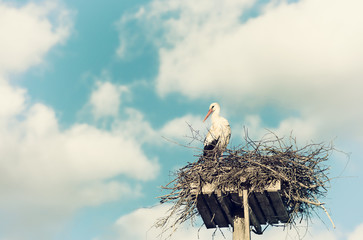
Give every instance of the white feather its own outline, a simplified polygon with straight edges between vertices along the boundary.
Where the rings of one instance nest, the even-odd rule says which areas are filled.
[[[220,109],[220,107],[218,103],[212,103],[209,109],[212,109],[211,122],[211,126],[208,132],[204,142],[204,146],[207,146],[213,143],[213,141],[218,140],[214,149],[218,151],[219,152],[224,152],[229,142],[231,134],[231,129],[228,121],[224,118],[219,115]]]

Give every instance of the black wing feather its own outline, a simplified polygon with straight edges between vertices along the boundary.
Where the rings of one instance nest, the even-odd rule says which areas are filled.
[[[207,145],[204,146],[203,156],[207,156],[211,155],[212,151],[213,150],[214,150],[218,142],[219,138],[218,139],[214,139],[212,142]]]

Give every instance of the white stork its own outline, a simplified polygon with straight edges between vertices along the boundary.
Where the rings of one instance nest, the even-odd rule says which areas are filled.
[[[215,155],[218,156],[223,153],[227,146],[229,142],[231,134],[231,129],[228,121],[224,118],[219,115],[220,111],[220,105],[217,103],[212,103],[209,108],[209,110],[203,122],[211,115],[211,120],[212,124],[210,128],[204,141],[204,147],[203,156],[206,156],[210,157]]]

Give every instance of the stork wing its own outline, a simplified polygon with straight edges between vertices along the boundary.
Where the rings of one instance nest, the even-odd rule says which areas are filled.
[[[215,139],[206,145],[204,145],[203,154],[203,156],[207,156],[209,152],[210,153],[213,149],[214,150],[217,144],[218,144],[219,138],[217,139]]]

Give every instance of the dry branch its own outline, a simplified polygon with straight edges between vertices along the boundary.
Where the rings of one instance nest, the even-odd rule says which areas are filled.
[[[160,197],[160,203],[173,203],[168,215],[158,221],[155,225],[163,229],[163,233],[168,232],[172,234],[180,224],[198,215],[195,191],[200,191],[205,184],[214,184],[218,190],[224,191],[232,187],[238,191],[247,188],[257,191],[261,191],[268,185],[273,183],[278,179],[281,183],[281,197],[289,215],[290,219],[288,224],[293,225],[304,219],[309,219],[316,208],[322,208],[332,220],[320,200],[326,196],[329,183],[328,173],[329,169],[325,164],[333,150],[333,145],[321,143],[312,143],[299,147],[295,138],[291,137],[287,140],[282,139],[273,134],[273,139],[263,139],[259,141],[252,141],[246,133],[244,145],[230,149],[219,159],[212,159],[198,155],[198,161],[190,163],[175,172],[175,179],[161,188],[169,192]]]

